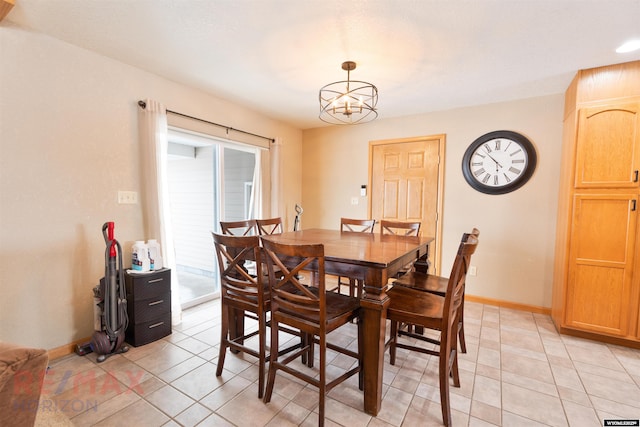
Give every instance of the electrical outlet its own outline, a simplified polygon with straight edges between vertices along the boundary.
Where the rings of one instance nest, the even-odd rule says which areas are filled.
[[[137,204],[138,202],[138,196],[137,192],[133,191],[118,191],[118,204]]]
[[[476,276],[477,274],[477,270],[476,266],[469,266],[469,270],[468,272],[470,276]]]
[[[358,205],[359,203],[359,198],[357,197],[351,197],[351,205]]]

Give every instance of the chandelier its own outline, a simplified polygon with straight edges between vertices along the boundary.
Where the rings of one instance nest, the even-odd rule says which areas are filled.
[[[376,106],[378,99],[378,91],[375,85],[362,81],[350,80],[350,72],[356,68],[356,63],[351,61],[347,61],[342,63],[342,69],[347,71],[347,80],[334,82],[326,85],[320,89],[319,93],[320,111],[319,118],[326,123],[335,124],[355,124],[368,122],[374,120],[377,116]]]

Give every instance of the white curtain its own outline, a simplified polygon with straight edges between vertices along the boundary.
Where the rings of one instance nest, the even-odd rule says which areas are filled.
[[[263,205],[261,196],[263,192],[262,188],[261,169],[261,159],[262,155],[261,150],[257,149],[255,151],[255,160],[253,177],[252,182],[252,188],[250,200],[249,218],[264,218],[263,213]]]
[[[281,159],[280,151],[282,143],[281,138],[276,138],[271,144],[269,153],[270,167],[271,199],[270,207],[271,213],[271,217],[277,217],[282,215],[281,210],[282,201],[281,198],[282,176]],[[283,218],[283,222],[286,226],[288,218]]]
[[[145,100],[146,108],[139,108],[140,124],[140,129],[142,185],[143,193],[140,198],[142,207],[146,239],[156,239],[160,242],[163,258],[163,266],[171,269],[172,324],[181,324],[182,313],[174,247],[167,175],[168,159],[168,130],[166,108],[160,103],[150,100]]]

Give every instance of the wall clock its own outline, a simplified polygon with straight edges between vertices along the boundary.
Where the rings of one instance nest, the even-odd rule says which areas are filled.
[[[477,138],[466,150],[462,161],[462,171],[465,178],[471,187],[483,193],[490,194],[503,194],[511,192],[523,186],[531,177],[535,169],[537,161],[536,151],[532,143],[525,136],[512,131],[500,130],[488,133]]]

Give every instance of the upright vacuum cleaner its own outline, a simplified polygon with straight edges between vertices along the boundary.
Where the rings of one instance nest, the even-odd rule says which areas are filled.
[[[114,237],[114,222],[108,222],[103,225],[102,230],[106,245],[105,256],[105,276],[94,290],[95,300],[100,301],[97,305],[100,310],[100,330],[95,331],[89,344],[90,349],[80,347],[75,352],[85,354],[91,351],[98,353],[97,361],[101,362],[111,355],[128,351],[128,346],[124,345],[125,333],[128,324],[127,305],[122,254],[121,246]]]

